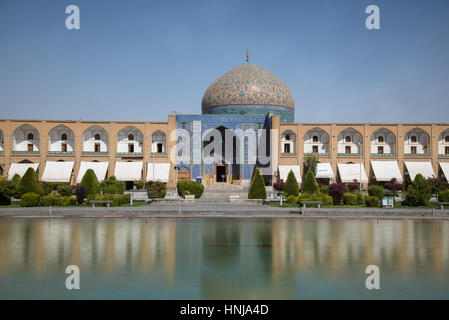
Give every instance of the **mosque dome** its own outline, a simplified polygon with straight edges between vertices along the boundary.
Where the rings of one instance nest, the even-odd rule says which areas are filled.
[[[232,69],[221,76],[212,83],[205,92],[202,102],[202,114],[265,114],[270,111],[281,117],[281,122],[294,122],[294,99],[288,87],[276,76],[262,67],[248,63],[244,63]]]

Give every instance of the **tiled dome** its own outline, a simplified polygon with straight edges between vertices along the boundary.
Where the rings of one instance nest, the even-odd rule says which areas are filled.
[[[203,114],[209,108],[221,106],[238,105],[257,105],[286,107],[292,110],[295,108],[293,96],[287,86],[278,78],[273,74],[263,68],[253,64],[246,63],[238,66],[225,73],[213,82],[208,88],[203,96],[202,105]]]

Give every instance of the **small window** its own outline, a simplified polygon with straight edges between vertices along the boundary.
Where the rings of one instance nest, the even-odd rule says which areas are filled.
[[[313,136],[312,141],[315,143],[319,142],[318,141],[318,136]]]
[[[162,153],[163,151],[163,144],[162,143],[158,143],[157,146],[157,153]]]
[[[445,136],[445,142],[448,143],[449,143],[449,135],[447,136]]]
[[[414,143],[418,142],[417,141],[417,137],[416,136],[412,136],[411,138],[411,142]]]
[[[345,149],[345,153],[347,154],[351,154],[351,146],[346,146]]]
[[[95,143],[94,148],[94,152],[100,152],[100,144],[99,143]]]
[[[99,135],[98,133],[94,135],[94,140],[100,140],[101,136],[100,138],[100,133]]]
[[[285,137],[286,140],[290,140],[290,136],[288,133]]]
[[[134,153],[134,144],[129,144],[128,147],[128,153]]]
[[[378,154],[384,154],[384,147],[380,146],[378,148]]]
[[[318,146],[312,146],[312,152],[317,154],[318,152]]]
[[[352,142],[351,141],[351,137],[350,136],[346,136],[345,138],[345,142],[348,143]]]
[[[65,134],[64,132],[61,136],[61,140],[64,141],[68,140],[66,132]]]
[[[27,139],[30,140],[34,140],[34,135],[31,133],[30,132],[27,136]]]
[[[27,146],[27,150],[28,152],[32,152],[33,150],[33,144],[28,144]]]
[[[449,155],[449,147],[445,147],[445,154],[448,155]]]
[[[290,144],[284,144],[284,153],[290,153]]]
[[[378,139],[378,143],[383,143],[384,141],[384,137],[383,136],[379,136]]]
[[[62,143],[61,146],[61,151],[63,152],[67,152],[67,144],[66,143]]]
[[[134,141],[134,135],[133,134],[129,134],[128,136],[128,140],[130,141]]]
[[[411,149],[411,154],[417,154],[417,147],[412,146]]]

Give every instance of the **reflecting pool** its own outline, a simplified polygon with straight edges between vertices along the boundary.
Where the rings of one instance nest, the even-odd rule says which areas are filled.
[[[413,299],[418,298],[449,299],[449,220],[292,219],[232,219],[222,218],[186,219],[72,219],[0,220],[0,299],[90,299],[94,298],[117,299],[376,299]],[[380,269],[380,290],[367,290],[365,286],[366,275],[365,270],[368,265],[377,265]],[[80,270],[80,290],[67,290],[65,284],[67,275],[65,271],[68,265],[78,265]]]

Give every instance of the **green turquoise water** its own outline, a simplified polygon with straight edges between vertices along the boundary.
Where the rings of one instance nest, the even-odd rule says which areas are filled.
[[[449,221],[439,220],[299,219],[211,219],[128,219],[0,220],[0,299],[90,299],[94,298],[115,299],[378,299],[449,299]],[[365,286],[366,275],[365,270],[368,265],[377,265],[380,270],[380,290],[367,290]],[[68,265],[78,265],[80,270],[80,290],[67,290],[65,284],[67,275],[65,271]]]

